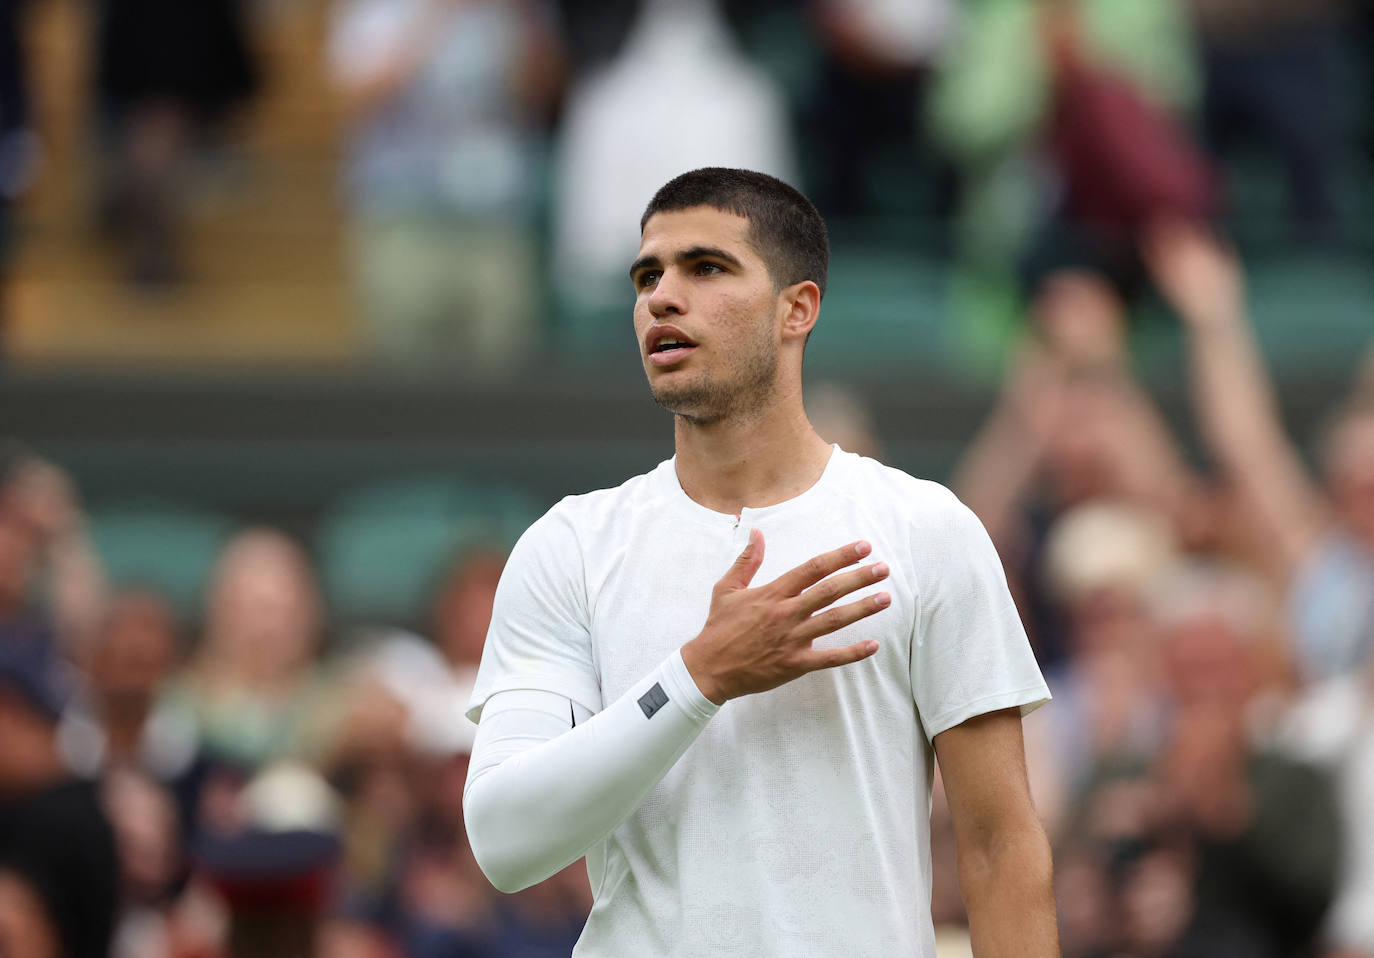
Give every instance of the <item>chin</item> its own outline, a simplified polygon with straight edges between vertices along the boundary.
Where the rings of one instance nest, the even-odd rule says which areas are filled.
[[[712,422],[720,418],[718,403],[712,402],[709,391],[700,387],[669,387],[665,385],[656,385],[651,387],[651,392],[655,402],[675,415],[699,423]]]

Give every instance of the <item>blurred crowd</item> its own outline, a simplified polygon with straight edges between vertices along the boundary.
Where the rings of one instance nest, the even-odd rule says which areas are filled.
[[[1111,306],[1045,281],[1070,266],[1090,269],[1129,305],[1150,285],[1134,239],[1160,205],[1195,219],[1232,221],[1253,189],[1233,161],[1278,171],[1289,237],[1307,244],[1369,239],[1354,201],[1374,135],[1374,22],[1367,5],[1339,0],[614,0],[295,0],[326,7],[323,63],[338,119],[338,185],[361,337],[370,355],[397,363],[500,375],[527,358],[542,336],[618,309],[643,199],[677,171],[708,163],[760,169],[799,183],[834,224],[911,218],[978,286],[1056,313],[1063,304]],[[142,288],[194,279],[186,260],[188,205],[207,164],[222,160],[272,77],[261,50],[283,2],[99,0],[91,5],[90,141],[94,146],[93,218],[120,245],[131,280]],[[43,173],[42,118],[22,37],[39,6],[68,0],[3,0],[0,4],[0,255],[24,218],[6,211]]]
[[[1235,255],[1203,227],[1168,221],[1154,224],[1142,248],[1153,282],[1186,328],[1193,424],[1203,436],[1208,470],[1198,470],[1102,331],[1065,326],[1073,346],[1065,350],[1035,326],[1012,365],[1000,402],[968,450],[952,483],[982,519],[997,545],[1057,701],[1025,725],[1036,802],[1055,841],[1064,953],[1069,956],[1367,956],[1374,949],[1374,557],[1374,377],[1366,374],[1326,423],[1317,470],[1311,473],[1280,419],[1280,407],[1248,322],[1241,269]]]
[[[1283,171],[1286,242],[1318,249],[1359,242],[1345,204],[1362,144],[1373,144],[1371,7],[1337,0],[558,0],[332,0],[326,64],[343,112],[340,176],[363,326],[379,359],[496,374],[515,368],[559,317],[622,309],[643,199],[670,176],[696,165],[746,165],[797,181],[834,224],[901,215],[937,221],[943,255],[984,289],[1006,289],[1018,315],[1000,397],[949,482],[992,534],[1056,701],[1025,723],[1033,788],[1054,845],[1065,958],[1374,958],[1374,368],[1353,384],[1318,436],[1290,436],[1246,306],[1246,269],[1226,230],[1246,213],[1227,181],[1232,156],[1264,152]],[[0,955],[166,958],[305,955],[533,958],[568,954],[591,900],[579,866],[517,896],[496,896],[474,866],[462,827],[461,796],[473,726],[462,716],[502,564],[502,553],[474,547],[450,556],[427,603],[393,627],[363,629],[328,606],[309,551],[277,528],[249,527],[228,542],[190,615],[156,590],[113,581],[92,542],[78,491],[59,466],[17,449],[0,466]],[[195,155],[223,141],[262,83],[253,44],[262,6],[229,0],[100,0],[95,6],[99,221],[124,240],[131,280],[145,286],[187,281],[180,250]],[[0,0],[0,270],[21,195],[42,166],[19,41],[25,9],[51,0]],[[1142,302],[1159,302],[1185,331],[1189,412],[1204,455],[1192,456],[1132,371],[1129,338]],[[821,433],[863,454],[883,455],[859,397],[827,389],[809,404]],[[935,912],[945,955],[966,954],[948,827],[937,788]]]
[[[454,556],[435,592],[425,637],[397,629],[373,629],[325,642],[330,621],[311,561],[301,546],[279,530],[257,526],[237,533],[221,550],[194,624],[179,616],[168,598],[148,588],[110,586],[70,479],[52,464],[18,452],[5,463],[0,512],[0,949],[16,958],[278,956],[567,956],[591,902],[585,871],[571,870],[517,896],[497,896],[476,869],[462,827],[461,796],[474,727],[464,716],[504,555],[474,547]]]

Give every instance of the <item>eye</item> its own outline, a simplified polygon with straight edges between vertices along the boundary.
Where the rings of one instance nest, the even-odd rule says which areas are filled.
[[[639,273],[635,279],[636,288],[641,290],[649,288],[657,282],[661,274],[658,270],[644,270]]]
[[[715,263],[709,262],[702,262],[697,265],[696,269],[699,274],[712,275],[725,272],[724,268]]]

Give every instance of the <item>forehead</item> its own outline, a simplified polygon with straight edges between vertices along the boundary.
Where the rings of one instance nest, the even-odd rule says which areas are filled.
[[[639,256],[653,255],[667,260],[679,251],[696,247],[716,247],[729,251],[742,259],[754,254],[749,238],[750,221],[744,216],[706,206],[699,206],[680,210],[659,212],[652,215],[645,224],[639,250]]]

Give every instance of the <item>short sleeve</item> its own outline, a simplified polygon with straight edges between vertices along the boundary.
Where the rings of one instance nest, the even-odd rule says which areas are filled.
[[[947,492],[929,520],[915,524],[913,531],[913,566],[917,571],[918,607],[912,640],[911,677],[915,701],[928,739],[975,716],[1017,706],[1024,716],[1051,698],[1012,600],[999,556],[977,516]]]
[[[475,684],[466,715],[477,722],[490,696],[509,690],[537,690],[557,693],[596,713],[602,706],[600,687],[592,655],[583,559],[576,530],[565,512],[557,507],[528,529],[513,549],[497,588],[491,622]]]

